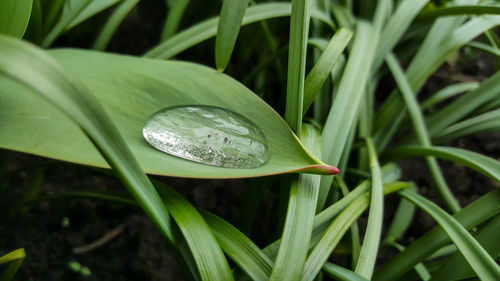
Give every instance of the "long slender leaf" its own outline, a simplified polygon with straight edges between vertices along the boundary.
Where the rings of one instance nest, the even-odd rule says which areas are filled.
[[[227,67],[237,39],[245,11],[249,4],[249,0],[224,0],[221,10],[218,24],[215,49],[215,60],[217,69],[222,72]]]
[[[126,1],[124,0],[91,0],[91,2],[80,12],[77,15],[65,28],[65,32],[66,31],[72,28],[88,19],[93,16],[101,12],[117,3],[121,1]],[[66,7],[66,12],[72,14],[72,7],[76,7],[82,2],[87,0],[67,0],[68,5]],[[63,13],[63,17],[65,16]]]
[[[500,161],[494,159],[468,150],[456,148],[436,146],[429,147],[415,146],[401,146],[385,151],[383,156],[391,159],[416,156],[435,156],[435,157],[456,162],[475,170],[495,180],[500,181]]]
[[[226,254],[232,258],[232,260],[254,280],[269,280],[272,271],[273,263],[251,240],[229,223],[209,212],[201,210],[201,213],[210,227],[220,245]]]
[[[0,34],[11,36],[17,38],[22,38],[25,32],[28,25],[33,4],[33,0],[2,0],[0,3]]]
[[[300,174],[298,180],[292,180],[292,184],[284,229],[279,250],[270,280],[299,280],[309,248],[309,243],[312,231],[319,189],[320,176],[314,175]],[[302,138],[309,149],[315,154],[321,154],[321,140],[319,131],[312,126],[305,124],[302,129]]]
[[[305,114],[319,92],[323,84],[337,63],[337,60],[341,57],[344,50],[352,37],[352,32],[344,28],[340,28],[331,39],[316,63],[307,76],[305,81],[304,90],[303,115]]]
[[[399,194],[419,207],[433,217],[449,236],[454,243],[474,270],[480,279],[485,280],[500,280],[500,269],[494,260],[486,251],[459,222],[434,203],[415,193],[404,191],[400,191]]]
[[[165,23],[162,33],[162,41],[163,41],[173,36],[176,32],[178,28],[183,15],[190,1],[188,0],[174,0],[172,1],[168,0],[166,1],[169,5],[169,9]]]
[[[416,20],[426,21],[427,20],[432,20],[437,18],[446,16],[465,15],[469,15],[473,14],[477,15],[486,14],[495,14],[500,15],[500,6],[475,5],[475,6],[469,5],[471,6],[455,6],[443,7],[425,11],[421,13],[417,16]]]
[[[20,248],[0,257],[0,265],[6,263],[10,263],[5,272],[0,277],[0,281],[8,281],[13,280],[14,277],[23,261],[26,256],[26,254],[24,248]]]
[[[197,24],[177,34],[146,53],[144,56],[153,58],[166,59],[170,58],[199,43],[216,35],[217,27],[219,18],[216,17]],[[272,18],[289,16],[291,13],[291,5],[288,3],[271,3],[261,4],[247,8],[242,22],[242,26],[255,22]],[[311,16],[321,20],[327,24],[331,24],[330,19],[321,12],[312,10]]]
[[[377,40],[376,36],[372,33],[373,29],[370,24],[363,22],[359,22],[354,36],[352,48],[344,73],[339,85],[338,94],[335,99],[329,113],[324,127],[322,136],[323,160],[327,163],[333,163],[338,164],[347,141],[350,129],[355,123],[357,110],[368,79],[372,59],[374,55],[374,51],[371,45]],[[320,198],[325,198],[322,194],[327,194],[334,177],[322,177],[321,183]],[[321,209],[325,202],[319,202],[317,206]]]
[[[421,108],[426,109],[444,100],[455,96],[458,94],[476,89],[480,84],[476,82],[464,82],[462,83],[453,84],[440,90],[427,99],[421,103]]]
[[[192,255],[196,263],[202,280],[234,280],[226,259],[215,238],[206,222],[194,207],[185,199],[179,194],[171,188],[160,183],[156,183],[157,189],[164,201],[170,213],[182,232],[192,253]]]
[[[424,147],[429,147],[432,145],[424,120],[423,114],[420,110],[415,96],[395,56],[391,53],[386,58],[387,63],[390,70],[397,83],[409,112],[419,143]],[[443,199],[449,208],[454,212],[458,211],[460,209],[460,205],[452,193],[446,182],[438,164],[434,157],[426,157],[426,161],[429,167],[433,179]]]
[[[398,280],[402,275],[410,270],[417,264],[423,261],[433,253],[450,242],[450,238],[441,227],[436,226],[418,239],[414,241],[403,251],[399,253],[388,262],[376,270],[373,280]],[[497,189],[483,196],[453,215],[453,217],[467,229],[469,229],[495,216],[500,213],[499,203],[500,201],[500,190]]]
[[[102,51],[105,50],[114,33],[115,33],[118,27],[123,20],[137,4],[141,0],[123,0],[119,5],[114,11],[99,34],[93,46],[93,49]]]
[[[150,181],[143,172],[118,131],[96,99],[80,86],[75,86],[66,76],[62,67],[47,54],[32,45],[0,36],[0,52],[5,55],[0,57],[0,74],[15,80],[30,88],[65,113],[73,122],[77,123],[102,153],[103,156],[114,169],[129,190],[162,233],[169,241],[173,241],[168,213]]]
[[[468,46],[481,51],[491,54],[497,57],[497,58],[500,57],[500,50],[497,48],[492,47],[486,44],[474,41],[466,45]]]
[[[365,236],[363,242],[357,265],[356,264],[355,272],[368,279],[371,279],[375,265],[382,230],[383,208],[383,203],[384,199],[383,197],[382,176],[380,167],[378,163],[377,155],[372,141],[369,137],[366,140],[370,161],[370,168],[372,176],[372,183],[370,205],[370,209]]]
[[[323,271],[328,275],[339,280],[348,281],[366,281],[369,279],[366,279],[362,276],[352,271],[340,266],[334,264],[329,262],[326,262],[323,266]]]
[[[141,164],[142,168],[149,173],[184,177],[225,178],[262,176],[286,171],[295,172],[309,170],[330,173],[338,170],[325,166],[305,149],[280,116],[257,96],[231,78],[212,69],[189,63],[177,62],[169,62],[89,51],[67,50],[56,50],[48,53],[64,65],[66,74],[81,81],[105,108]],[[240,114],[257,124],[266,137],[270,153],[270,160],[260,167],[251,169],[222,168],[200,164],[169,155],[153,148],[142,138],[142,130],[148,118],[157,111],[167,107],[196,104],[217,106]],[[0,118],[2,125],[0,132],[0,147],[97,167],[110,167],[80,129],[63,114],[48,103],[27,89],[6,79],[0,79],[0,95],[2,99],[0,106]]]
[[[479,115],[454,124],[438,132],[435,136],[438,142],[444,142],[480,132],[494,132],[500,130],[500,109],[499,109]]]

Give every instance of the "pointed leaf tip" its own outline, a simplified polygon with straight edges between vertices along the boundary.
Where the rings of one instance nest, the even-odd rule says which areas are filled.
[[[313,174],[324,175],[334,175],[339,173],[340,171],[337,167],[331,166],[324,164],[319,164],[317,165],[313,165],[305,167],[295,171],[300,172]]]

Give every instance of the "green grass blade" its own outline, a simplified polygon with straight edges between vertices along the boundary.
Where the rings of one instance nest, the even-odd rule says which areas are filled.
[[[11,36],[19,39],[23,37],[29,22],[32,8],[33,4],[33,0],[2,0],[0,3],[0,34]]]
[[[9,281],[13,280],[14,277],[22,263],[26,255],[24,248],[20,248],[0,257],[0,265],[6,263],[10,263],[5,272],[0,277],[0,281]]]
[[[169,5],[169,9],[165,23],[162,33],[162,42],[169,38],[173,36],[176,32],[178,28],[183,15],[190,1],[191,0],[174,0],[172,1],[166,0]]]
[[[473,41],[466,45],[468,46],[481,51],[488,53],[497,57],[497,58],[500,57],[500,50],[489,45],[479,42]]]
[[[384,158],[388,158],[391,159],[418,156],[432,156],[462,164],[483,174],[495,180],[500,181],[500,161],[494,159],[468,150],[450,147],[434,146],[430,147],[414,146],[401,146],[388,150],[383,154]]]
[[[229,223],[209,212],[208,211],[200,210],[201,214],[202,214],[221,247],[228,256],[244,271],[254,280],[269,280],[272,271],[273,263],[253,242],[237,229]]]
[[[403,251],[399,253],[388,262],[376,270],[373,280],[377,281],[384,280],[399,280],[402,275],[410,270],[416,265],[424,260],[433,253],[450,242],[450,238],[441,227],[436,226],[418,239],[414,241]],[[471,228],[486,221],[499,213],[498,202],[500,202],[500,190],[497,189],[483,196],[453,215],[453,217],[467,229]]]
[[[144,210],[167,239],[173,241],[168,213],[152,184],[142,170],[118,131],[103,109],[94,97],[85,90],[73,84],[66,76],[62,67],[48,55],[32,45],[0,36],[0,50],[4,55],[0,57],[0,73],[25,85],[61,110],[74,122],[78,124],[85,133],[98,148],[102,155],[114,169],[125,185],[134,196]]]
[[[324,127],[322,136],[323,160],[327,163],[336,163],[333,165],[338,165],[344,148],[348,138],[350,128],[354,126],[358,109],[369,75],[371,63],[374,55],[374,49],[371,47],[376,39],[371,25],[365,22],[359,22],[356,30],[350,55],[346,65],[345,70],[339,85],[338,92],[329,113]],[[328,190],[332,182],[333,177],[322,177],[321,182],[321,192]],[[325,202],[319,202],[319,208],[321,209]]]
[[[124,0],[91,0],[91,3],[86,6],[65,28],[65,32],[66,31],[85,21],[91,17],[103,11],[117,3],[121,1],[126,1]],[[76,6],[80,3],[87,0],[68,0],[70,5],[70,6],[74,5]],[[69,13],[72,13],[71,8]]]
[[[430,147],[432,144],[425,124],[423,115],[419,107],[418,102],[406,78],[400,65],[395,56],[391,53],[386,57],[386,61],[391,72],[397,83],[411,118],[419,143],[424,147]],[[445,203],[447,204],[448,208],[455,212],[459,210],[460,206],[447,184],[435,158],[431,157],[426,157],[426,161],[428,165],[434,181]]]
[[[474,270],[480,279],[485,280],[500,280],[500,268],[493,259],[486,251],[459,222],[434,203],[415,193],[404,191],[399,191],[400,195],[413,203],[433,217],[449,236],[454,243]]]
[[[44,48],[48,48],[57,38],[71,23],[71,22],[75,20],[84,9],[92,3],[92,0],[80,0],[76,4],[61,15],[61,18],[53,28],[48,33],[42,41],[41,46]]]
[[[490,101],[497,99],[500,91],[500,72],[497,73],[481,83],[479,87],[463,96],[441,110],[426,118],[426,122],[428,125],[429,133],[433,135],[463,118],[482,105]]]
[[[498,109],[493,111],[484,113],[482,114],[465,120],[454,124],[444,129],[439,131],[434,137],[437,142],[446,142],[466,136],[474,134],[481,132],[494,132],[500,130],[500,109]]]
[[[464,82],[460,83],[453,84],[442,89],[437,92],[427,99],[423,101],[420,105],[422,110],[426,109],[449,98],[453,97],[461,93],[477,89],[480,84],[476,82]]]
[[[43,34],[43,13],[41,4],[39,0],[33,0],[33,4],[29,21],[26,31],[23,38],[38,45],[42,38]]]
[[[461,15],[474,15],[491,14],[495,14],[500,15],[500,6],[474,5],[474,6],[470,5],[468,6],[456,6],[442,7],[430,10],[427,10],[421,13],[417,16],[416,20],[422,21],[426,21],[433,20],[440,17],[452,16]]]
[[[290,172],[306,172],[333,173],[337,170],[327,166],[305,149],[278,113],[252,92],[230,77],[214,70],[197,64],[174,61],[163,61],[91,51],[73,50],[47,51],[51,56],[63,64],[67,75],[78,79],[98,100],[125,138],[126,143],[134,153],[144,171],[154,174],[182,177],[219,178],[253,177]],[[154,149],[142,138],[142,130],[148,118],[156,112],[167,107],[196,104],[210,105],[224,108],[244,116],[256,124],[266,137],[270,153],[270,160],[260,167],[251,169],[230,169],[205,165],[172,156]],[[0,79],[0,118],[2,125],[0,132],[0,147],[91,166],[109,168],[108,164],[80,129],[63,114],[31,91],[7,79]],[[74,149],[76,143],[79,149]]]
[[[292,0],[292,10],[291,15],[289,47],[288,66],[287,87],[286,102],[285,119],[289,125],[296,133],[300,137],[302,122],[303,111],[304,91],[305,67],[310,17],[312,5],[312,0]]]
[[[92,48],[95,50],[99,50],[104,51],[109,43],[113,35],[116,31],[118,27],[124,19],[137,4],[141,0],[123,0],[115,9],[102,29],[97,38]]]
[[[182,232],[190,249],[200,274],[202,280],[234,280],[226,259],[209,227],[203,218],[193,206],[183,197],[171,188],[159,183],[155,183],[157,189],[165,203],[170,213]]]
[[[432,276],[432,281],[460,280],[465,279],[464,275],[470,275],[473,270],[460,252],[455,252],[437,272],[434,272]],[[500,253],[500,243],[498,243],[498,234],[500,231],[500,216],[496,216],[479,229],[474,235],[474,237],[492,257],[497,257]]]
[[[316,63],[307,76],[305,82],[303,112],[304,115],[312,103],[315,99],[328,76],[332,71],[338,60],[341,56],[348,43],[349,43],[352,36],[352,32],[344,28],[340,28],[331,39]]]
[[[329,262],[326,262],[323,266],[323,271],[329,276],[336,279],[336,280],[351,281],[366,281],[369,279],[366,279],[362,276],[352,271],[345,268]]]
[[[249,4],[249,0],[224,0],[222,6],[218,23],[215,47],[215,60],[217,69],[222,72],[227,67],[237,39],[245,11]]]
[[[399,5],[394,12],[389,18],[381,33],[379,42],[377,46],[376,54],[373,65],[373,70],[376,71],[384,61],[385,56],[391,52],[391,51],[403,36],[405,32],[409,27],[411,23],[418,13],[430,0],[414,0],[412,1],[401,1]]]
[[[354,271],[367,279],[371,279],[375,265],[376,260],[381,237],[383,218],[383,204],[384,198],[382,183],[382,176],[380,167],[378,163],[377,155],[372,141],[369,137],[366,140],[370,161],[370,167],[372,178],[372,183],[370,204],[370,208],[366,231],[361,250],[357,264]]]
[[[147,57],[163,59],[168,59],[197,44],[216,35],[219,18],[215,17],[195,25],[177,34],[154,48],[143,56]],[[288,3],[272,3],[260,4],[247,8],[241,24],[243,26],[251,23],[273,18],[289,16],[291,13],[291,5]],[[311,16],[321,20],[327,24],[331,24],[330,19],[323,13],[313,10]]]
[[[285,224],[280,246],[270,280],[299,280],[306,259],[312,232],[320,180],[320,176],[314,175],[300,174],[298,180],[293,179],[289,197],[289,201]],[[321,137],[319,132],[311,125],[305,124],[302,129],[302,137],[307,147],[315,154],[321,154]]]
[[[52,29],[57,22],[60,17],[62,13],[63,7],[67,0],[52,0],[48,6],[47,11],[44,11],[43,33],[46,34]]]

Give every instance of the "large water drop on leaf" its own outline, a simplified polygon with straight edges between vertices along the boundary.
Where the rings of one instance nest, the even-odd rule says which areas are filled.
[[[143,132],[145,139],[154,147],[169,154],[193,161],[215,166],[233,168],[257,168],[268,161],[270,154],[265,136],[261,130],[251,121],[241,115],[231,111],[217,107],[193,105],[194,106],[181,106],[166,108],[156,113],[149,118]]]

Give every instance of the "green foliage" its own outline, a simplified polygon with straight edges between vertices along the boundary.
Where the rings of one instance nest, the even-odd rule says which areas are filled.
[[[498,232],[500,228],[500,190],[493,190],[465,206],[455,186],[450,186],[436,158],[446,160],[483,175],[481,182],[491,181],[490,187],[500,182],[500,163],[496,157],[453,146],[455,141],[486,132],[500,131],[500,73],[496,67],[460,82],[463,67],[478,53],[494,61],[500,57],[500,41],[495,29],[500,23],[500,4],[490,1],[459,0],[451,1],[406,0],[354,1],[293,0],[288,2],[229,0],[201,7],[195,0],[166,0],[166,21],[157,24],[162,30],[142,58],[103,52],[116,38],[127,17],[136,17],[144,0],[2,0],[0,10],[0,147],[83,165],[120,179],[128,191],[76,190],[39,196],[46,169],[37,167],[32,186],[8,214],[21,214],[31,211],[26,205],[48,200],[83,198],[142,208],[165,238],[187,280],[323,280],[324,274],[340,280],[404,280],[411,278],[446,280],[477,278],[484,280],[500,280]],[[210,105],[237,112],[258,125],[269,143],[270,160],[254,169],[223,168],[196,163],[156,151],[141,136],[147,118],[163,108],[182,105]],[[197,207],[172,188],[151,179],[146,174],[204,179],[252,178],[242,199],[237,227],[224,218]],[[272,193],[271,198],[281,198],[278,219],[267,247],[261,248],[251,234],[257,230],[259,203]],[[430,170],[422,172],[430,183],[427,189],[411,181],[401,181],[397,160],[423,156]],[[417,238],[407,231],[419,221],[413,219],[417,207],[428,213],[439,225]],[[0,264],[8,264],[0,280],[12,280],[25,256],[23,248],[0,257]],[[49,49],[60,44],[72,46],[82,24],[92,34],[93,50]],[[403,197],[394,215],[384,216],[383,211],[395,191]],[[9,185],[6,165],[0,165],[0,193]],[[91,275],[90,270],[76,262],[66,265],[83,275]],[[384,256],[384,265],[377,259],[389,246],[399,250],[394,256]],[[430,202],[428,188],[438,188],[439,204]],[[360,231],[357,222],[366,210],[368,215],[366,227]],[[216,17],[208,18],[209,7],[221,13]],[[444,83],[434,76],[451,73]],[[216,69],[200,65],[215,60]],[[334,182],[335,166],[343,168]],[[181,54],[187,62],[170,60]]]

